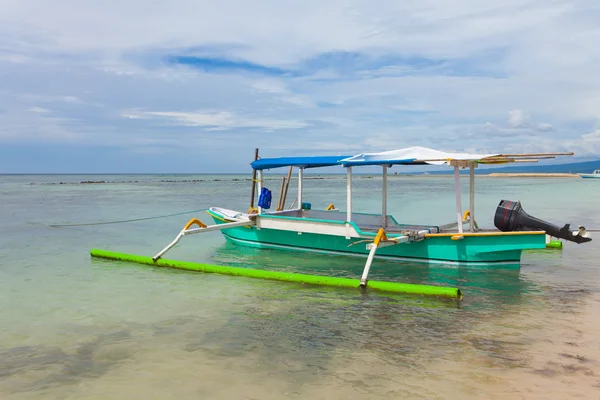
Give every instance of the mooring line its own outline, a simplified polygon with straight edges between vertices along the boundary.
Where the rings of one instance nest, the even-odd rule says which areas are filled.
[[[189,211],[172,214],[150,217],[132,219],[124,220],[111,221],[101,222],[85,223],[71,224],[52,224],[48,226],[53,227],[65,227],[82,226],[86,226],[101,225],[123,223],[132,222],[155,219],[170,217],[181,215],[189,214],[197,212],[204,211],[208,210],[208,208],[204,208],[202,209]]]

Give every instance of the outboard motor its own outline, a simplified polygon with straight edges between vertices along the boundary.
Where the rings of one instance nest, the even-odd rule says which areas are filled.
[[[523,210],[519,201],[514,201],[502,200],[497,208],[494,219],[494,224],[500,231],[507,232],[511,231],[538,230],[543,230],[549,235],[555,237],[578,243],[584,243],[592,240],[585,228],[580,226],[577,232],[570,231],[570,224],[566,224],[561,228],[542,220],[536,218],[529,215]]]

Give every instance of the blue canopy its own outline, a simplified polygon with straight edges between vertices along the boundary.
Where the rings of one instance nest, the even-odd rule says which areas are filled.
[[[320,156],[298,157],[265,158],[256,160],[251,164],[253,169],[260,170],[284,167],[292,166],[302,168],[307,168],[324,167],[340,165],[340,161],[347,158],[352,157],[353,156],[342,155],[340,156]]]

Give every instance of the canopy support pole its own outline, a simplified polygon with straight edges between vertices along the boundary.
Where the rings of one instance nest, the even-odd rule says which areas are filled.
[[[257,173],[257,184],[258,194],[259,198],[262,191],[263,181],[262,183],[263,177],[263,170],[258,170]],[[262,212],[262,207],[258,206],[258,214],[261,214]]]
[[[304,168],[300,167],[298,173],[298,204],[300,209],[302,209],[302,203],[303,199],[302,198],[303,192],[302,194],[303,188],[303,172]]]
[[[351,222],[352,218],[352,167],[348,167],[347,170],[347,216],[346,220],[347,222]]]
[[[252,183],[251,194],[250,208],[249,213],[254,207],[255,195],[255,191],[257,174],[257,170],[253,169]],[[255,154],[254,158],[255,162],[259,157],[259,150],[257,147],[255,150]]]
[[[473,232],[475,231],[475,222],[474,205],[475,201],[474,194],[475,176],[474,171],[475,165],[471,162],[470,169],[470,198],[469,209],[470,227],[470,231]]]
[[[388,176],[387,172],[388,166],[384,164],[383,169],[382,178],[383,182],[382,199],[382,227],[385,228],[387,227],[387,206],[388,184]]]
[[[462,212],[460,182],[460,174],[458,165],[454,165],[455,188],[456,196],[456,211],[458,227],[458,232],[463,234]]]

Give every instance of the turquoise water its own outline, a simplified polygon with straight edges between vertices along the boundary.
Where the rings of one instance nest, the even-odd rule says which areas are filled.
[[[520,271],[375,261],[370,278],[458,286],[466,295],[461,303],[428,298],[380,294],[154,268],[89,258],[91,247],[151,256],[170,242],[192,216],[211,222],[205,212],[130,223],[74,227],[50,227],[54,224],[69,224],[151,217],[216,206],[244,210],[248,208],[250,183],[247,176],[211,175],[15,175],[0,177],[0,393],[1,399],[181,399],[382,398],[598,398],[600,394],[600,286],[598,238],[584,245],[566,243],[564,249],[524,253]],[[477,177],[476,217],[481,226],[492,226],[493,213],[500,199],[520,200],[528,214],[560,224],[570,222],[600,229],[598,206],[600,182],[579,179],[503,178]],[[167,258],[246,267],[359,277],[364,259],[242,248],[226,243],[219,232],[185,237]],[[444,177],[425,178],[390,176],[389,212],[405,223],[448,223],[454,219],[453,179]],[[332,203],[343,210],[345,202],[345,180],[340,176],[312,176],[305,184],[305,198],[317,209]],[[379,213],[380,181],[375,177],[356,176],[354,210]],[[278,197],[281,177],[274,177],[266,183]],[[297,197],[293,182],[287,199]],[[80,184],[84,181],[105,181],[100,184]]]

